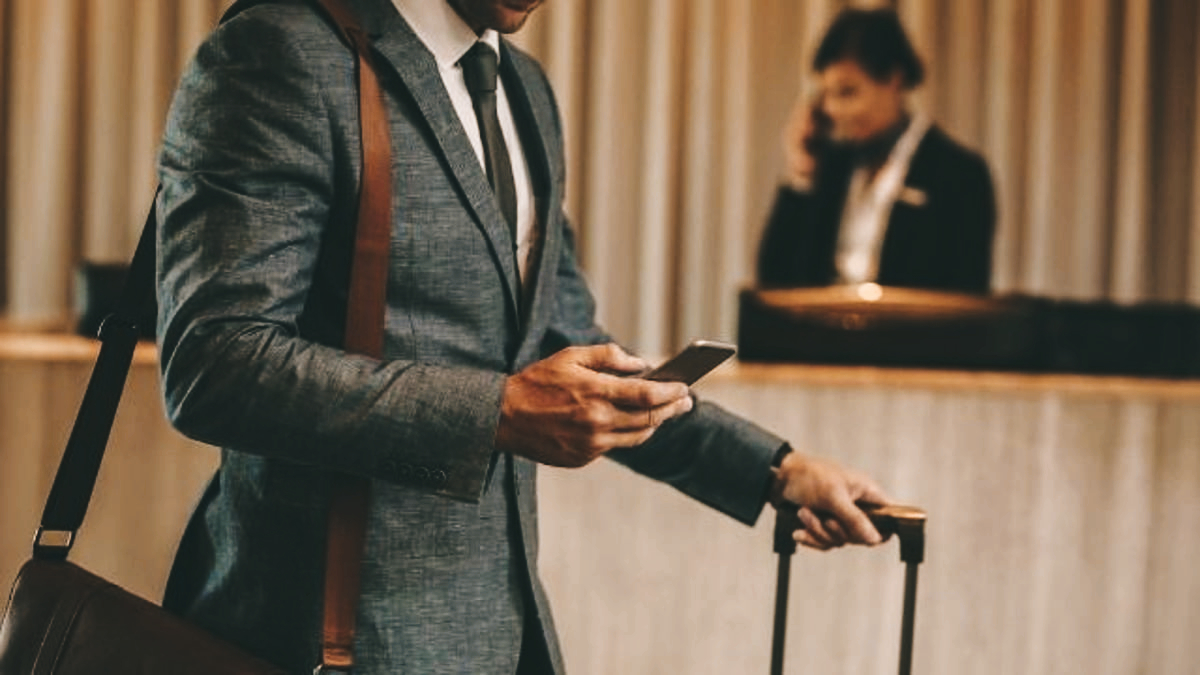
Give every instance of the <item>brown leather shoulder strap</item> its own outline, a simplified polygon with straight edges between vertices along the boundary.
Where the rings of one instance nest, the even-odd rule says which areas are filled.
[[[391,137],[382,91],[372,63],[372,54],[368,38],[343,0],[317,0],[337,26],[342,37],[356,54],[360,128],[363,160],[356,229],[355,248],[351,269],[344,348],[351,352],[382,359],[383,349],[386,291],[392,208]],[[356,613],[360,592],[361,567],[369,505],[369,480],[342,474],[335,480],[328,521],[321,662],[316,672],[331,669],[348,672],[354,665],[354,642]]]
[[[354,256],[352,268],[344,346],[346,350],[379,358],[383,353],[384,315],[391,223],[392,187],[390,130],[381,87],[373,65],[369,40],[341,0],[319,0],[337,23],[343,34],[357,55],[361,142],[363,151],[363,161]]]

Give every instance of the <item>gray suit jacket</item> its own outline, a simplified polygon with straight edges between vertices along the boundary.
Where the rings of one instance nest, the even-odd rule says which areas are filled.
[[[531,293],[522,305],[505,223],[429,53],[387,0],[356,0],[359,17],[375,43],[393,132],[394,216],[383,363],[339,350],[361,161],[353,57],[330,27],[303,1],[257,5],[222,26],[206,41],[184,74],[169,115],[160,161],[159,244],[160,345],[166,406],[173,423],[187,435],[224,448],[219,471],[192,519],[178,553],[165,604],[228,639],[296,673],[309,673],[317,659],[329,473],[348,472],[373,478],[357,637],[358,673],[512,673],[526,613],[540,624],[559,672],[561,664],[547,600],[538,581],[535,466],[524,459],[497,454],[492,444],[505,377],[565,346],[610,340],[593,322],[593,303],[574,257],[571,227],[561,209],[564,186],[562,132],[551,88],[537,63],[505,42],[501,66],[529,161],[544,239]],[[782,440],[710,404],[701,403],[688,415],[664,426],[648,444],[609,456],[748,524],[762,509],[769,464]]]

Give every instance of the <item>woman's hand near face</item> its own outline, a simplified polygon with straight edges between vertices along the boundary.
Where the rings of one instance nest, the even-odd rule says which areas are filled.
[[[812,104],[801,98],[794,107],[783,134],[784,151],[787,162],[787,170],[786,179],[793,189],[802,190],[810,190],[817,165],[816,160],[808,150],[808,144],[816,132],[812,112]]]

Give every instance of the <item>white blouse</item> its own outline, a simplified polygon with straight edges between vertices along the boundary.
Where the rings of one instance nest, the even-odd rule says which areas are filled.
[[[908,128],[898,140],[872,183],[868,184],[869,174],[867,168],[859,168],[853,172],[842,215],[835,258],[835,265],[839,283],[855,284],[876,281],[882,247],[893,205],[901,194],[913,155],[932,124],[932,120],[921,113],[912,119]]]

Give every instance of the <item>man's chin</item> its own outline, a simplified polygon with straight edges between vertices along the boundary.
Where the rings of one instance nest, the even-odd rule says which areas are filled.
[[[520,13],[527,15],[542,4],[544,0],[501,0],[500,6],[509,11]]]
[[[497,12],[493,27],[498,32],[504,34],[510,34],[518,32],[525,24],[530,15],[531,11],[514,11],[506,9],[502,9]]]
[[[542,0],[502,0],[496,8],[493,28],[498,32],[506,34],[514,33],[522,28],[534,10],[542,4]]]
[[[491,29],[503,34],[511,34],[521,29],[533,11],[543,4],[542,0],[450,0],[450,4],[472,29],[480,33],[485,29]]]

